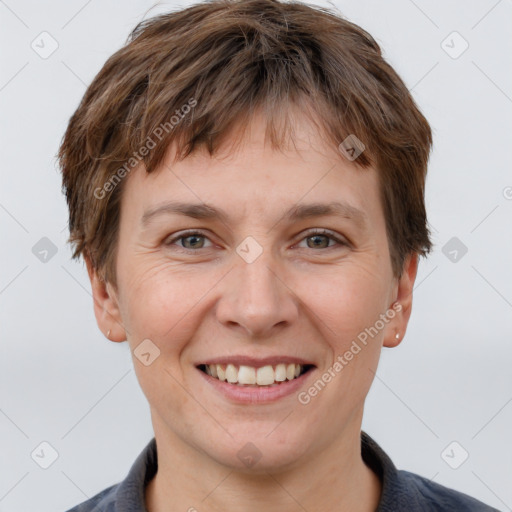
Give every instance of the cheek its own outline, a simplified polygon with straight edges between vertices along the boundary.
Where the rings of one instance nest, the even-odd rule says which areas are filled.
[[[319,327],[336,352],[344,351],[359,334],[374,323],[389,305],[386,303],[387,297],[386,278],[377,270],[368,265],[347,265],[338,266],[335,272],[331,268],[322,275],[316,274],[308,279],[302,286],[301,298],[310,310],[314,312]]]
[[[123,315],[126,319],[126,325],[130,326],[131,345],[141,339],[148,338],[154,340],[163,352],[179,352],[190,336],[197,327],[198,317],[202,303],[214,287],[219,278],[215,272],[199,272],[184,265],[172,265],[167,261],[159,263],[153,263],[145,268],[132,269],[130,278],[126,280],[125,306]]]
[[[186,427],[187,417],[187,411],[198,405],[186,391],[182,384],[184,379],[181,370],[178,366],[173,365],[171,361],[162,354],[149,366],[142,365],[138,360],[134,359],[134,365],[136,376],[142,391],[151,407],[152,412],[163,418],[172,418],[176,422],[178,418],[182,428]]]

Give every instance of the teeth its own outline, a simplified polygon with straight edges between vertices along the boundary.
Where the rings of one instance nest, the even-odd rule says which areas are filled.
[[[278,382],[287,380],[286,379],[286,365],[284,364],[279,364],[276,366],[275,373],[275,381],[279,381]]]
[[[238,381],[238,372],[236,367],[232,364],[228,364],[226,368],[226,380],[230,383],[237,383]]]
[[[225,381],[226,379],[225,369],[219,365],[206,365],[207,370],[210,367],[215,367],[216,369],[217,374],[217,378],[222,381]],[[213,377],[213,372],[211,373]]]
[[[256,384],[256,372],[255,368],[247,366],[240,366],[238,373],[238,377],[237,382],[244,384]]]
[[[273,367],[269,365],[262,367],[258,368],[256,374],[256,381],[258,385],[270,385],[274,383],[274,377],[275,373]],[[240,379],[239,382],[244,383],[248,383]],[[240,378],[240,373],[239,376]]]
[[[211,365],[205,365],[206,373],[222,381],[226,381],[233,384],[246,385],[254,385],[267,386],[287,380],[292,380],[300,375],[303,369],[302,365],[292,363],[288,364],[281,363],[274,366],[268,365],[257,368],[244,365],[238,366],[232,364],[224,365],[217,364]]]

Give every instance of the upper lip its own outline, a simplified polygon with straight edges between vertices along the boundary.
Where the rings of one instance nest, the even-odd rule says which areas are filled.
[[[291,363],[303,365],[309,365],[316,366],[312,362],[302,358],[293,356],[280,355],[263,357],[263,358],[241,355],[232,355],[228,356],[213,358],[197,363],[196,366],[203,365],[209,365],[218,364],[223,365],[232,364],[238,366],[242,365],[247,366],[256,367],[256,368],[269,365],[273,366],[282,363],[291,364]]]

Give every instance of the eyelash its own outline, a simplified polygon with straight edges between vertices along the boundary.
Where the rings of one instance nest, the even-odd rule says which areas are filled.
[[[311,231],[306,233],[303,238],[299,242],[305,239],[318,235],[326,236],[331,240],[335,241],[339,246],[344,246],[348,247],[350,245],[339,238],[332,232],[328,230],[324,229],[314,229]],[[195,230],[190,231],[184,232],[168,240],[164,244],[165,246],[169,246],[173,245],[176,241],[190,237],[196,235],[209,239],[205,233]],[[179,247],[179,250],[187,252],[196,252],[201,249],[207,249],[205,248],[194,249],[190,249],[183,247]],[[331,249],[336,246],[329,246],[322,249]]]

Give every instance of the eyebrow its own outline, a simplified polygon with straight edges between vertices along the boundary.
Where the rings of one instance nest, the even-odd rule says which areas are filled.
[[[296,221],[304,219],[332,215],[352,220],[362,228],[366,228],[368,218],[365,212],[345,202],[332,202],[328,203],[321,203],[299,204],[292,207],[284,213],[283,218],[290,222]],[[142,226],[147,226],[151,221],[160,216],[177,214],[197,219],[217,219],[224,223],[229,222],[229,216],[226,211],[221,208],[211,206],[205,203],[188,203],[173,201],[169,201],[145,211],[141,219]]]

